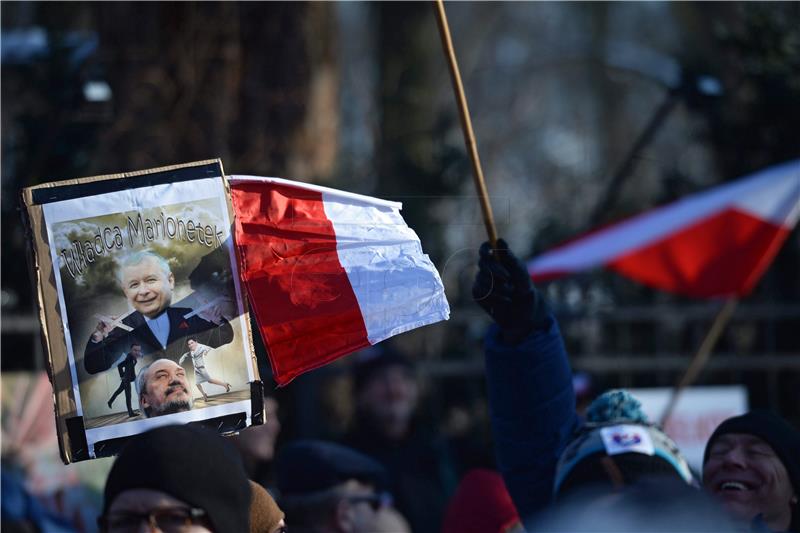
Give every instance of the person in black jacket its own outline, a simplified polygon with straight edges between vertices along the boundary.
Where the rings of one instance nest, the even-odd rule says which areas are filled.
[[[131,383],[136,380],[135,368],[137,361],[142,355],[141,349],[141,345],[137,343],[132,343],[130,350],[123,361],[117,365],[117,367],[121,380],[120,384],[107,403],[110,410],[114,401],[119,394],[124,391],[126,399],[126,404],[129,418],[137,415],[133,410],[131,404]]]
[[[175,280],[168,263],[159,255],[149,250],[144,250],[131,255],[122,262],[118,272],[118,278],[123,292],[134,310],[117,324],[101,320],[87,342],[84,354],[84,367],[88,373],[93,374],[108,370],[132,342],[140,345],[144,356],[152,355],[154,359],[163,358],[177,361],[182,354],[188,337],[195,337],[200,342],[213,348],[230,343],[233,339],[233,330],[229,322],[221,315],[211,317],[213,321],[206,320],[189,308],[171,306]],[[205,311],[212,314],[213,308]]]
[[[343,443],[377,460],[388,472],[389,488],[393,495],[397,509],[407,519],[414,533],[433,533],[439,531],[446,504],[456,485],[456,469],[448,442],[430,425],[425,424],[418,415],[419,390],[413,361],[385,346],[376,346],[358,353],[354,373],[354,397],[356,405],[354,424],[343,438]]]

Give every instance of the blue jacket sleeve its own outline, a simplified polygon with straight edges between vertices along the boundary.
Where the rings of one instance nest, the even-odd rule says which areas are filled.
[[[545,327],[534,332],[516,346],[504,345],[499,338],[499,328],[494,324],[489,331],[486,341],[486,372],[492,430],[499,469],[521,518],[527,523],[552,500],[552,489],[557,461],[578,425],[571,371],[561,335],[555,318],[550,314]]]

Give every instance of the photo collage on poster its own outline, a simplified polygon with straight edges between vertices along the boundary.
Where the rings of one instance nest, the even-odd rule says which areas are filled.
[[[155,426],[201,420],[243,412],[250,418],[250,384],[254,379],[253,360],[231,235],[231,224],[222,176],[124,189],[43,204],[43,212],[63,324],[77,414],[82,417],[91,457],[95,443],[135,434]]]

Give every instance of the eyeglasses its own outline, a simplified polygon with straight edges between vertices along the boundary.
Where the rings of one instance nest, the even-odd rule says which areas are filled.
[[[101,531],[109,533],[125,533],[138,531],[142,523],[146,523],[151,530],[158,529],[164,533],[184,533],[190,526],[204,524],[207,514],[204,510],[196,508],[175,508],[159,509],[144,513],[126,512],[116,512],[98,517],[98,524]]]
[[[393,498],[391,494],[387,492],[382,492],[376,494],[353,496],[347,496],[346,499],[349,502],[354,504],[359,503],[368,503],[375,513],[382,508],[391,506],[393,503]]]

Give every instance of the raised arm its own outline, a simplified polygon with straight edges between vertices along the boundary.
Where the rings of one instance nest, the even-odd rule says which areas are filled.
[[[540,293],[535,289],[524,265],[508,248],[501,238],[495,251],[486,242],[480,248],[479,269],[473,289],[473,298],[494,320],[486,339],[486,373],[492,430],[499,468],[521,517],[527,522],[540,510],[550,503],[557,461],[578,425],[570,368],[558,325]]]

